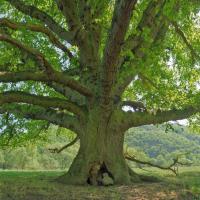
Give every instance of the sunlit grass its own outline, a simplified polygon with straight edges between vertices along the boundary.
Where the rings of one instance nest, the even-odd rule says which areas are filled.
[[[27,198],[30,200],[40,199],[45,200],[57,199],[61,200],[68,199],[110,199],[116,200],[121,199],[133,199],[137,196],[141,196],[141,198],[146,200],[149,195],[156,195],[155,200],[156,199],[168,199],[168,195],[172,196],[174,200],[177,199],[186,200],[190,199],[195,200],[200,200],[200,167],[183,167],[185,168],[180,168],[178,177],[174,175],[170,172],[157,169],[154,168],[134,169],[138,174],[148,175],[157,177],[161,181],[158,183],[141,183],[135,184],[131,186],[115,186],[107,187],[75,186],[69,186],[61,184],[54,180],[65,172],[63,171],[4,171],[0,171],[0,199],[5,200],[9,200],[13,199],[13,195],[15,200],[26,200]],[[181,195],[182,196],[178,198],[176,194]],[[161,198],[156,198],[158,196],[163,197]]]

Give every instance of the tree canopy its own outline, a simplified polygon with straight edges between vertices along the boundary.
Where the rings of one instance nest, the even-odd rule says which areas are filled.
[[[1,84],[1,113],[4,113],[1,127],[5,133],[9,123],[16,129],[21,123],[25,124],[30,122],[20,117],[43,120],[69,128],[71,121],[76,121],[70,113],[81,115],[83,106],[95,96],[108,101],[111,96],[117,100],[129,100],[121,104],[133,107],[141,106],[151,112],[155,113],[160,110],[179,109],[187,109],[183,112],[166,120],[189,117],[192,107],[198,110],[199,104],[199,53],[200,47],[199,38],[199,2],[194,0],[189,2],[184,0],[158,1],[105,1],[63,1],[27,1],[1,0],[0,38],[1,52],[0,78]],[[57,116],[61,115],[69,119],[69,125],[62,124]],[[100,87],[94,89],[95,85],[102,84],[105,91],[100,94]],[[40,121],[40,125],[45,124]],[[127,122],[129,117],[127,114]]]

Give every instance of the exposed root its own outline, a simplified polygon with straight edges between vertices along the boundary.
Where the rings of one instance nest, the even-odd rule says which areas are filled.
[[[82,175],[83,176],[79,175],[73,175],[68,172],[67,173],[59,177],[55,180],[56,182],[68,185],[87,185],[86,176]]]
[[[138,174],[133,171],[130,167],[128,167],[130,178],[132,183],[137,183],[141,182],[141,180]]]
[[[131,182],[133,183],[144,182],[142,181],[147,182],[159,182],[159,179],[153,176],[142,175],[135,173],[129,166],[129,173],[131,177]]]
[[[141,181],[154,183],[155,182],[160,182],[160,181],[157,177],[145,175],[139,175],[139,177]]]

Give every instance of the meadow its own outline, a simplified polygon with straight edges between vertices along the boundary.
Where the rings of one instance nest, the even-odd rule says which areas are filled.
[[[153,168],[135,169],[138,173],[157,177],[159,179],[155,182],[138,183],[128,186],[111,186],[107,187],[81,186],[72,186],[66,185],[56,182],[56,178],[64,173],[64,171],[18,171],[4,170],[0,171],[0,200],[71,200],[80,200],[84,199],[91,200],[127,200],[188,200],[200,200],[200,167],[182,167],[179,171],[179,175],[175,176],[169,172]]]

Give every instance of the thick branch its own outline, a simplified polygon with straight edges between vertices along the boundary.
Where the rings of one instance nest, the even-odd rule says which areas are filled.
[[[128,37],[123,46],[123,49],[128,49],[132,51],[134,55],[138,56],[140,58],[144,56],[144,52],[142,50],[143,47],[148,47],[153,42],[154,42],[155,37],[156,39],[161,30],[160,30],[163,24],[167,25],[164,17],[163,14],[163,9],[166,2],[166,0],[161,0],[157,1],[155,0],[151,0],[147,7],[143,13],[143,15],[136,29],[137,29],[138,33],[137,35],[133,34]],[[145,37],[145,30],[149,31],[148,39],[146,38]]]
[[[50,77],[50,79],[58,83],[60,83],[74,90],[87,97],[92,97],[93,95],[92,91],[86,86],[73,79],[69,76],[59,72],[54,72],[54,75]]]
[[[16,91],[10,91],[8,92],[0,93],[0,105],[2,105],[8,103],[24,103],[41,106],[41,107],[50,108],[66,109],[69,111],[80,116],[81,115],[83,115],[81,108],[74,104],[66,100],[54,97],[48,97],[30,94],[28,93]]]
[[[22,44],[18,41],[14,39],[13,39],[6,35],[0,34],[0,41],[5,41],[27,52],[35,57],[45,69],[47,73],[48,77],[48,81],[54,81],[58,83],[64,84],[64,85],[69,87],[77,91],[81,94],[85,96],[92,96],[92,92],[85,86],[79,83],[79,82],[64,74],[54,70],[50,64],[44,57],[45,56],[35,49],[29,47]],[[43,76],[44,78],[44,75]]]
[[[50,82],[46,83],[47,87],[48,85],[49,87],[54,89],[54,91],[55,91],[60,94],[61,94],[65,97],[69,97],[70,95],[69,96],[67,92],[66,91],[66,87],[64,87],[64,86],[57,83],[55,83]]]
[[[136,0],[116,0],[115,8],[113,17],[112,22],[112,26],[109,35],[107,43],[104,51],[103,64],[103,69],[104,71],[102,83],[104,89],[103,94],[103,104],[108,104],[110,99],[110,95],[113,83],[114,83],[116,74],[117,72],[117,66],[122,46],[130,21],[132,13],[134,7],[137,2]]]
[[[188,118],[193,115],[199,112],[200,112],[200,108],[196,107],[197,108],[191,107],[186,107],[186,108],[178,110],[174,109],[175,110],[163,111],[158,111],[156,114],[152,114],[146,111],[144,112],[123,112],[123,120],[121,121],[124,121],[123,126],[124,130],[126,130],[132,127],[142,126],[143,125],[156,124],[160,124],[165,122],[172,121],[180,120]]]
[[[0,107],[0,114],[7,113],[5,112],[11,113],[23,118],[37,120],[44,120],[56,125],[66,128],[73,131],[78,134],[80,133],[79,120],[78,122],[77,118],[67,114],[63,112],[57,111],[52,109],[48,109],[36,106],[20,105],[16,105],[15,107],[11,107],[7,106]]]
[[[163,0],[157,1],[151,0],[144,12],[141,20],[138,25],[136,29],[138,34],[133,34],[128,37],[123,46],[123,50],[131,50],[135,58],[131,59],[126,57],[122,58],[121,63],[121,68],[125,63],[129,62],[128,63],[131,68],[132,72],[130,72],[130,75],[124,77],[124,79],[119,78],[118,83],[117,83],[115,88],[114,89],[114,94],[121,96],[124,91],[141,69],[141,67],[138,67],[137,60],[141,60],[145,61],[145,58],[146,54],[145,49],[149,50],[149,48],[156,44],[159,41],[164,37],[167,31],[169,25],[166,21],[162,13],[163,12],[163,8],[167,0]],[[147,31],[148,29],[148,39],[146,38],[147,36],[145,31]],[[120,73],[123,73],[123,67],[120,71]],[[119,74],[119,77],[121,77],[121,74]]]
[[[91,91],[85,86],[81,84],[77,81],[68,76],[63,74],[64,73],[57,72],[52,76],[47,76],[46,74],[37,72],[36,73],[28,72],[0,72],[0,82],[8,83],[13,82],[27,81],[30,80],[43,82],[47,83],[50,82],[54,82],[59,83],[72,89],[75,90],[81,94],[85,96],[90,97],[93,95]]]
[[[78,135],[76,138],[69,143],[60,148],[49,148],[48,150],[52,153],[59,153],[73,145],[74,145],[79,139]]]
[[[66,46],[62,44],[59,40],[54,34],[53,32],[52,32],[47,28],[41,25],[34,24],[18,23],[17,23],[5,18],[1,18],[3,19],[0,19],[0,26],[6,26],[13,30],[24,29],[30,30],[35,32],[39,32],[45,34],[49,39],[52,43],[53,44],[58,48],[62,50],[67,54],[69,58],[72,58],[73,56],[72,54]]]
[[[47,83],[46,85],[54,89],[57,93],[61,94],[72,102],[79,105],[85,105],[85,100],[86,100],[84,96],[83,96],[77,92],[72,90],[69,88],[57,83]]]
[[[0,41],[4,41],[11,44],[11,45],[15,46],[20,49],[35,57],[35,58],[39,63],[42,68],[44,68],[44,70],[48,73],[52,73],[54,71],[52,67],[49,62],[45,59],[44,55],[35,49],[27,46],[23,44],[19,41],[8,36],[9,35],[1,34],[0,32]]]
[[[28,80],[36,81],[45,82],[54,81],[54,80],[49,78],[46,74],[39,72],[34,72],[36,73],[30,72],[14,72],[0,71],[0,82],[7,83],[14,82],[12,83],[23,81],[30,81]]]
[[[96,81],[97,74],[97,69],[99,66],[99,51],[100,33],[99,26],[97,22],[95,22],[94,15],[94,13],[92,13],[91,8],[88,1],[82,0],[78,1],[70,0],[67,1],[63,0],[56,0],[59,9],[63,14],[67,22],[69,31],[73,37],[74,40],[79,48],[79,59],[80,65],[82,70],[87,69],[91,70],[91,74],[92,74],[90,77],[91,81]]]
[[[42,11],[34,6],[31,6],[26,4],[20,0],[5,0],[7,1],[18,10],[27,15],[29,15],[29,16],[39,20],[48,26],[48,28],[58,35],[60,38],[65,40],[71,44],[73,45],[73,42],[71,34],[63,28],[57,23],[56,23],[54,19],[46,13]]]
[[[69,31],[73,36],[74,40],[76,40],[80,45],[80,40],[82,39],[77,36],[82,36],[78,33],[83,31],[77,11],[78,10],[77,8],[76,1],[72,0],[64,1],[66,0],[56,0],[57,5],[59,9],[63,14],[64,15],[67,22],[68,23]]]

